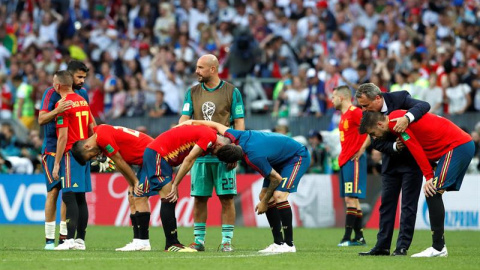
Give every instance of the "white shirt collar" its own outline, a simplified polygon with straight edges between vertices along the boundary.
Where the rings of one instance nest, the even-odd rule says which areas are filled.
[[[388,112],[388,109],[384,98],[383,100],[383,104],[381,110],[382,114],[383,112],[384,114]]]

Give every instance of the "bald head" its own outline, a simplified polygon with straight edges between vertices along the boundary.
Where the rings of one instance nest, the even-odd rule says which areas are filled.
[[[201,56],[198,61],[198,62],[203,64],[208,67],[215,67],[215,70],[218,71],[219,63],[217,57],[211,54],[208,54]]]
[[[196,69],[196,73],[198,77],[198,81],[201,83],[204,83],[208,85],[212,83],[217,84],[219,80],[218,72],[219,64],[217,57],[211,54],[207,54],[202,56],[198,59]]]

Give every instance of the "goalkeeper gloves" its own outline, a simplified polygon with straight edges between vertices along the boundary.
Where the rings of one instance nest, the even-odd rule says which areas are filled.
[[[100,173],[105,172],[111,172],[115,171],[115,165],[114,161],[107,157],[103,160],[104,161],[96,159],[98,160],[92,162],[91,165],[95,166],[99,166],[99,171]]]

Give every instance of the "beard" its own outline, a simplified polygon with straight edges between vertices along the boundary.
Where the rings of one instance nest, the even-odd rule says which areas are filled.
[[[74,90],[79,90],[83,87],[83,83],[79,84],[73,84],[72,86]]]
[[[206,77],[199,75],[197,75],[197,78],[198,82],[203,83],[208,83],[210,79],[210,77]]]

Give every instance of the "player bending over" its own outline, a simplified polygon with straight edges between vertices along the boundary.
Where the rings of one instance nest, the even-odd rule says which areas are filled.
[[[231,129],[223,125],[210,121],[189,120],[181,124],[186,125],[202,125],[212,127],[236,145],[233,145],[223,140],[218,140],[213,152],[222,162],[233,163],[244,158],[247,164],[265,177],[264,184],[259,196],[260,200],[255,209],[259,215],[265,213],[272,230],[274,243],[259,252],[266,253],[273,253],[296,252],[293,240],[292,211],[288,199],[289,194],[296,192],[301,178],[310,165],[310,156],[305,146],[288,137],[275,133],[270,133],[255,131],[242,131]]]

